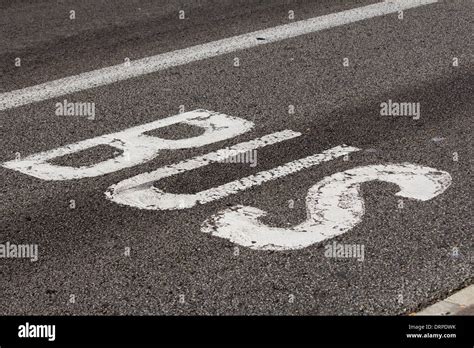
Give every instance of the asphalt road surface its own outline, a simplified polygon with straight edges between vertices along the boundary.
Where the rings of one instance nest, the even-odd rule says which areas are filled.
[[[105,314],[239,314],[395,315],[411,313],[472,283],[472,132],[474,73],[474,2],[469,0],[432,1],[403,10],[356,19],[350,9],[370,7],[379,1],[361,0],[128,1],[3,1],[0,7],[1,36],[0,45],[1,194],[0,243],[10,248],[21,245],[37,246],[37,261],[0,253],[0,315]],[[146,130],[148,137],[120,133],[71,153],[58,152],[54,157],[28,156],[157,121],[165,121]],[[219,162],[204,155],[250,141],[248,157],[233,157],[236,162],[254,158],[252,163]],[[230,48],[199,59],[204,44],[264,29],[245,48],[236,40],[217,43]],[[291,37],[273,36],[273,28],[317,17],[307,33],[299,31]],[[171,66],[144,71],[137,61],[191,47],[198,47],[169,56]],[[94,116],[57,112],[63,101],[94,106]],[[339,246],[352,246],[353,255],[327,252]],[[113,79],[104,68],[120,65]],[[187,52],[186,60],[176,63]]]

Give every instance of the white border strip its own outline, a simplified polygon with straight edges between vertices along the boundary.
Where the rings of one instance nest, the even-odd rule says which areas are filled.
[[[471,285],[455,293],[449,297],[444,300],[438,302],[420,311],[411,315],[421,316],[438,315],[456,315],[461,312],[468,307],[474,306],[474,285]]]
[[[79,74],[29,87],[0,94],[0,111],[33,103],[116,82],[201,60],[261,45],[275,42],[359,21],[425,5],[436,3],[439,0],[391,0],[357,8],[308,19],[232,37],[152,56],[130,62],[128,66],[121,64]],[[257,40],[258,37],[266,40]]]

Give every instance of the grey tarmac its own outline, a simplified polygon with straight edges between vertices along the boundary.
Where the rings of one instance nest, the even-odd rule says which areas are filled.
[[[148,315],[257,314],[282,315],[400,315],[415,312],[472,283],[472,131],[474,74],[473,45],[474,1],[452,0],[404,11],[402,20],[395,13],[212,58],[53,99],[0,111],[0,162],[12,161],[18,152],[21,157],[178,114],[179,108],[212,110],[254,122],[254,129],[237,137],[197,148],[167,151],[149,162],[101,176],[69,181],[45,181],[0,166],[0,243],[38,244],[38,261],[0,258],[0,315]],[[127,57],[132,60],[287,23],[289,10],[300,20],[371,4],[377,1],[250,1],[198,1],[183,6],[180,1],[118,1],[112,9],[106,2],[40,1],[6,1],[0,7],[0,21],[8,23],[0,47],[1,93],[120,63]],[[221,210],[238,204],[254,206],[269,213],[262,221],[271,226],[294,226],[306,218],[305,196],[309,188],[326,176],[363,165],[412,162],[450,173],[453,182],[445,192],[429,201],[404,200],[401,209],[396,185],[373,181],[361,186],[366,209],[361,223],[345,234],[299,250],[271,251],[248,249],[200,231],[201,223]],[[339,158],[218,200],[188,209],[164,211],[142,210],[117,204],[104,198],[108,187],[132,176],[285,129],[303,133],[300,137],[258,149],[258,164],[216,163],[159,181],[157,188],[176,193],[195,193],[344,144],[361,148],[346,160]],[[110,148],[100,147],[56,160],[63,165],[91,165],[114,155]],[[380,104],[390,101],[420,103],[420,119],[403,116],[380,116]],[[55,104],[63,101],[95,103],[95,118],[55,115]],[[325,244],[364,245],[364,260],[325,257]],[[200,131],[192,127],[170,126],[152,134],[171,139],[193,137]],[[74,7],[77,17],[71,24],[68,15]],[[188,20],[179,20],[178,13],[184,8]],[[21,57],[21,67],[14,67],[15,57]],[[290,105],[296,107],[293,114],[287,113]],[[237,56],[241,66],[233,66]]]

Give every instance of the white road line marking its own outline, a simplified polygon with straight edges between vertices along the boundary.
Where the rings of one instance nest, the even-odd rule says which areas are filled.
[[[359,21],[425,5],[436,3],[439,0],[392,0],[308,19],[232,37],[148,57],[130,62],[129,66],[122,64],[95,70],[29,87],[0,94],[0,111],[29,104],[120,81],[201,60],[233,52],[283,40]],[[257,37],[264,37],[266,40],[258,40]]]
[[[2,166],[45,180],[68,180],[99,176],[144,163],[158,156],[161,151],[200,147],[220,141],[229,139],[253,129],[254,124],[244,119],[230,116],[220,113],[199,109],[169,117],[145,124],[129,128],[119,132],[108,134],[74,143],[54,149],[31,155],[22,159],[5,162]],[[59,157],[76,153],[99,145],[108,145],[124,152],[113,158],[87,166],[75,167],[52,164],[47,162]],[[180,123],[195,126],[203,129],[205,133],[194,137],[175,140],[165,139],[144,134],[149,131]]]
[[[214,152],[169,166],[161,168],[153,172],[141,174],[111,186],[106,194],[108,198],[117,203],[150,210],[166,210],[191,208],[198,204],[205,204],[248,189],[254,186],[258,186],[268,181],[275,180],[322,163],[359,150],[358,148],[343,145],[332,148],[321,153],[313,155],[281,165],[270,170],[262,171],[256,174],[193,194],[174,194],[165,192],[153,186],[153,183],[163,178],[178,174],[182,172],[205,166],[211,162],[216,161],[227,152],[225,149]],[[288,130],[283,132],[271,134],[253,141],[232,146],[231,150],[246,151],[271,144],[268,140],[262,141],[266,137],[274,137],[273,143],[282,141],[300,134]]]
[[[469,307],[474,306],[474,285],[471,285],[455,293],[447,298],[432,305],[416,313],[412,313],[411,315],[422,316],[445,315],[457,315],[465,309]],[[471,314],[466,314],[467,315],[473,315]]]
[[[266,215],[266,212],[254,207],[238,205],[222,211],[212,216],[202,224],[201,231],[216,236],[226,239],[243,246],[259,250],[277,250],[300,249],[347,232],[360,222],[365,212],[364,201],[360,193],[360,183],[376,180],[397,184],[400,188],[396,196],[425,201],[431,199],[444,192],[451,184],[452,179],[449,173],[431,168],[408,163],[401,164],[373,165],[359,167],[334,174],[323,179],[309,189],[306,199],[307,211],[307,220],[298,225],[288,228],[271,227],[260,222],[258,218]]]

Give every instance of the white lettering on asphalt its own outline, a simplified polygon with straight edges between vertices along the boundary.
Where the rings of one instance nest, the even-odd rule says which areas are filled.
[[[227,149],[223,149],[174,164],[160,168],[152,172],[140,174],[136,176],[122,181],[110,187],[106,193],[107,198],[117,203],[142,209],[157,210],[165,210],[191,208],[197,204],[204,204],[247,189],[256,185],[260,185],[266,181],[273,180],[322,162],[338,157],[355,150],[355,148],[347,147],[339,147],[329,150],[322,154],[308,157],[301,160],[291,162],[271,170],[263,172],[194,194],[177,194],[167,193],[153,186],[154,183],[164,178],[202,167],[215,162],[220,162],[231,154],[245,153],[250,150],[263,147],[297,137],[302,133],[286,130],[266,135],[250,141],[237,144]]]
[[[267,213],[255,207],[238,205],[222,211],[212,216],[203,223],[201,228],[202,232],[226,239],[234,243],[257,250],[277,250],[300,249],[347,232],[360,222],[365,212],[364,203],[360,193],[360,183],[376,180],[397,184],[401,189],[395,195],[411,199],[425,201],[429,200],[444,192],[450,185],[452,180],[449,173],[431,168],[408,163],[400,164],[374,165],[359,167],[334,174],[325,178],[310,188],[306,197],[307,215],[307,220],[296,226],[289,228],[282,228],[266,226],[257,219]]]
[[[5,167],[45,180],[68,180],[99,176],[144,163],[156,157],[161,150],[170,150],[199,147],[231,138],[253,129],[254,123],[243,119],[205,110],[194,110],[117,132],[85,140],[51,150],[31,155],[22,159],[9,161],[1,164]],[[52,164],[47,162],[56,158],[98,146],[99,145],[108,145],[123,151],[122,155],[88,166],[74,167]],[[205,130],[203,134],[195,137],[176,140],[165,139],[143,134],[143,133],[179,123],[200,127]]]
[[[105,85],[181,65],[226,54],[233,52],[304,35],[331,28],[408,9],[435,3],[438,0],[389,0],[361,7],[299,21],[215,41],[132,61],[127,65],[121,64],[91,71],[0,94],[0,111],[62,96],[76,92]],[[265,40],[258,40],[258,38],[265,38]]]

